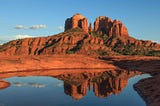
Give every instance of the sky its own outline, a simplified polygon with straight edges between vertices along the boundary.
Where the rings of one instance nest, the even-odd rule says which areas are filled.
[[[10,40],[15,39],[27,37],[31,37],[46,36],[57,34],[64,31],[64,23],[66,19],[72,16],[77,13],[80,13],[86,17],[88,21],[93,23],[98,16],[107,16],[114,20],[115,19],[119,19],[128,29],[130,35],[138,39],[149,40],[155,41],[160,43],[160,0],[0,0],[0,44],[4,43]]]

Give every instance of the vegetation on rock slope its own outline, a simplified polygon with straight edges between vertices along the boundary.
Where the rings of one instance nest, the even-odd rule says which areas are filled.
[[[79,14],[75,14],[77,15],[73,15],[73,17],[69,18],[65,21],[65,32],[56,35],[45,37],[29,38],[14,40],[4,44],[4,45],[0,46],[0,52],[1,54],[10,55],[40,55],[61,54],[81,54],[93,56],[94,55],[99,56],[112,55],[110,56],[117,55],[143,55],[156,56],[160,56],[160,44],[159,44],[149,41],[138,40],[129,36],[128,31],[128,30],[123,23],[118,20],[111,20],[109,17],[101,16],[97,18],[96,19],[94,23],[94,30],[91,23],[89,27],[88,26],[88,19],[83,16]]]
[[[21,55],[19,54],[28,55],[33,55],[52,54],[75,54],[94,55],[104,56],[107,55],[119,55],[117,54],[126,55],[143,55],[156,56],[160,56],[160,51],[152,49],[154,47],[148,47],[136,45],[136,43],[134,42],[139,42],[141,41],[130,37],[124,37],[126,38],[114,36],[116,37],[110,37],[105,34],[100,35],[99,32],[94,31],[89,34],[85,32],[80,28],[73,28],[75,29],[66,30],[68,31],[56,35],[40,38],[30,38],[14,40],[4,44],[3,46],[0,46],[0,52],[6,53],[12,55]],[[135,43],[132,43],[128,42],[131,40],[135,41],[133,42]]]

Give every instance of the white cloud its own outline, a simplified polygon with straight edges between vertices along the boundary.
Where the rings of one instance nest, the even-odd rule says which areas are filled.
[[[61,30],[59,31],[63,30],[63,26],[58,26],[58,30]]]
[[[13,28],[17,29],[25,29],[25,26],[21,25],[18,25]]]
[[[33,83],[29,83],[27,84],[34,88],[43,88],[47,86],[44,84],[42,84],[34,82]]]
[[[38,25],[33,25],[29,28],[32,29],[42,29],[48,27],[46,25],[42,24]]]
[[[40,37],[49,36],[47,35],[35,35],[21,34],[17,34],[19,35],[9,36],[4,36],[0,35],[0,45],[1,45],[9,41],[17,39],[29,38],[33,37],[31,38],[35,37],[39,37],[42,36]]]
[[[40,24],[38,25],[33,25],[30,27],[26,27],[23,25],[18,25],[13,28],[18,29],[43,29],[47,27],[45,24]]]
[[[58,82],[56,85],[56,87],[62,87],[63,85],[63,83],[62,82]]]
[[[47,86],[44,84],[40,84],[35,82],[31,83],[30,82],[28,83],[18,82],[14,82],[13,85],[17,87],[29,86],[28,85],[31,87],[38,88],[43,88]]]
[[[160,41],[155,41],[155,40],[152,42],[160,43]]]
[[[25,35],[21,34],[17,34],[19,35],[15,35],[15,39],[19,39],[28,38],[35,37],[30,35],[24,34]]]
[[[19,82],[14,82],[13,85],[17,87],[21,87],[27,85],[25,83]]]

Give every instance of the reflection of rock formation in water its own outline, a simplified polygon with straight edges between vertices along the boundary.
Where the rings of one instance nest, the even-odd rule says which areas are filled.
[[[127,86],[129,78],[138,74],[141,74],[137,72],[119,71],[107,71],[105,72],[83,73],[76,74],[78,73],[72,74],[65,74],[57,76],[57,78],[63,80],[64,82],[64,92],[68,95],[72,96],[73,98],[77,100],[82,98],[82,97],[86,95],[87,89],[87,87],[90,91],[90,89],[93,85],[93,91],[97,97],[103,98],[101,97],[106,97],[112,94],[118,94]]]
[[[64,92],[68,95],[72,96],[74,99],[78,100],[82,98],[82,97],[86,95],[87,90],[86,87],[88,83],[86,80],[85,82],[80,85],[75,86],[77,85],[72,85],[65,82],[64,83],[64,89],[65,91]]]
[[[114,70],[116,71],[97,71],[99,70],[93,71],[93,70],[91,71],[75,71],[75,73],[72,71],[64,73],[66,71],[57,71],[61,73],[56,74],[52,72],[54,71],[45,71],[44,73],[40,71],[36,72],[26,72],[10,73],[2,75],[0,77],[5,78],[15,76],[41,76],[39,75],[47,76],[45,75],[55,77],[59,79],[64,81],[64,91],[67,95],[71,96],[75,99],[78,100],[85,96],[87,92],[87,90],[91,90],[93,87],[93,92],[94,92],[96,96],[101,98],[106,97],[112,94],[118,94],[127,86],[128,80],[131,77],[140,74],[140,72],[126,71]],[[14,86],[18,86],[29,85],[33,87],[35,87],[42,88],[46,86],[44,84],[34,83],[25,83],[27,84],[17,82],[12,84],[14,84]],[[10,86],[10,83],[0,80],[0,89],[2,89]]]
[[[98,97],[106,97],[112,94],[118,94],[127,86],[128,80],[130,78],[125,79],[121,78],[115,78],[109,77],[111,78],[104,79],[100,79],[93,83],[95,84],[93,84],[95,95]]]
[[[0,89],[4,89],[10,86],[10,83],[6,81],[0,80]]]

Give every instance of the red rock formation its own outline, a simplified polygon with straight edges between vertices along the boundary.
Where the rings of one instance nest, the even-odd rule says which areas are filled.
[[[81,84],[82,85],[77,86],[73,84],[70,84],[64,83],[64,92],[68,95],[72,96],[73,99],[78,100],[85,96],[87,92],[87,86],[88,82],[86,81]]]
[[[147,105],[148,106],[160,106],[160,99],[159,101],[160,95],[160,91],[159,87],[160,83],[159,77],[160,79],[160,74],[158,73],[156,74],[151,77],[140,80],[138,83],[134,84],[134,88],[137,92],[143,99],[146,103]]]
[[[128,82],[129,77],[130,78],[129,74],[128,76],[124,75],[124,76],[119,77],[121,78],[111,77],[109,78],[104,80],[100,79],[102,80],[97,80],[97,82],[93,84],[93,89],[96,96],[101,98],[106,97],[112,94],[118,94],[127,86]],[[127,78],[122,78],[125,77]]]
[[[94,22],[94,31],[98,31],[104,33],[102,34],[107,34],[109,36],[128,36],[128,32],[127,28],[123,25],[123,23],[118,20],[116,20],[112,21],[109,17],[101,16],[95,19],[97,20]]]
[[[4,89],[10,86],[10,83],[2,80],[0,80],[0,89]]]
[[[72,17],[67,19],[65,22],[65,31],[69,30],[70,29],[77,28],[77,27],[81,28],[86,32],[88,32],[88,22],[87,18],[86,18],[80,14],[77,14],[73,16]]]
[[[108,48],[104,45],[104,41],[100,38],[97,38],[88,34],[84,32],[72,32],[72,34],[69,32],[65,32],[58,35],[46,37],[40,38],[29,38],[17,40],[15,40],[4,45],[2,46],[4,47],[0,48],[0,52],[2,52],[6,55],[45,55],[50,54],[48,55],[57,54],[66,54],[68,50],[69,51],[73,51],[74,53],[81,54],[90,54],[95,55],[99,53],[97,52],[91,52],[94,51],[100,50],[108,52]]]
[[[101,17],[96,18],[96,21],[94,23],[94,31],[102,31],[102,32],[107,34],[108,32],[109,34],[110,27],[111,27],[113,22],[112,21],[109,17],[99,16]]]
[[[93,32],[92,27],[91,23],[88,29],[88,24],[87,19],[83,16],[79,14],[77,14],[72,17],[67,19],[65,23],[65,32],[52,36],[45,37],[29,38],[14,40],[5,44],[1,46],[0,47],[0,54],[5,55],[42,55],[63,54],[67,54],[72,53],[96,56],[98,55],[102,56],[103,55],[118,55],[118,53],[124,54],[126,54],[121,52],[124,51],[130,51],[135,55],[140,55],[135,53],[141,53],[140,50],[143,52],[149,53],[149,51],[159,51],[160,49],[160,45],[156,43],[149,41],[138,40],[133,38],[128,35],[128,31],[124,24],[118,20],[113,21],[109,18],[104,16],[98,17],[94,23],[94,30]],[[72,29],[70,31],[66,31],[70,29]],[[89,34],[88,32],[89,29]]]
[[[128,36],[129,35],[128,32],[127,28],[125,27],[123,23],[118,20],[114,20],[113,22],[113,26],[112,26],[110,31],[109,36],[113,36],[111,35],[116,36]]]

